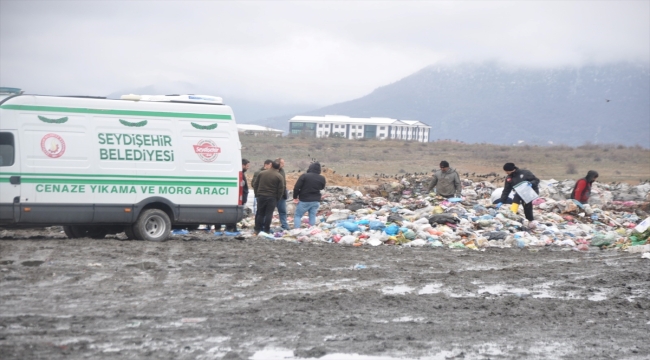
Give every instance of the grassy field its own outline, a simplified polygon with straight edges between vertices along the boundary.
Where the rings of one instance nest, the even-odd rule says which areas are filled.
[[[469,144],[445,142],[421,143],[390,140],[350,140],[330,138],[324,139],[297,137],[281,137],[257,136],[241,134],[242,156],[252,162],[251,170],[259,168],[265,159],[285,158],[285,171],[305,170],[313,159],[320,161],[328,170],[344,177],[348,174],[359,174],[360,178],[373,179],[377,173],[392,176],[408,173],[429,173],[439,167],[440,160],[446,160],[460,173],[488,174],[493,172],[503,177],[502,165],[507,162],[514,162],[518,167],[528,169],[541,179],[577,179],[585,176],[588,170],[597,170],[600,175],[599,182],[626,182],[633,184],[650,179],[650,150],[638,146],[630,147],[619,145],[597,145],[587,144],[579,147],[557,146],[508,146],[485,144]]]

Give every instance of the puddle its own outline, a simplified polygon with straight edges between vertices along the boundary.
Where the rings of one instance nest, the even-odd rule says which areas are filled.
[[[591,301],[602,301],[607,300],[607,292],[603,291],[599,292],[601,293],[597,293],[590,296],[587,299]]]
[[[429,284],[423,287],[418,293],[419,295],[430,294],[434,294],[441,293],[442,291],[443,284],[439,283],[435,283],[437,284]]]
[[[515,350],[510,346],[500,346],[495,343],[482,343],[475,344],[469,349],[462,349],[443,350],[433,354],[415,357],[400,357],[334,353],[318,357],[296,357],[293,350],[277,349],[267,349],[256,352],[250,359],[257,360],[310,359],[329,360],[413,360],[417,359],[422,360],[444,360],[457,358],[461,358],[467,360],[481,360],[494,357],[497,358],[506,357],[511,352]],[[567,353],[572,346],[560,343],[541,343],[532,343],[527,346],[526,350],[529,354],[546,358],[545,355],[554,354],[561,356]]]
[[[317,358],[313,357],[303,358],[305,357],[297,358],[292,350],[276,350],[278,349],[268,350],[257,351],[251,358],[253,360],[275,360],[298,359],[340,360],[413,360],[417,359],[422,360],[441,360],[448,359],[460,354],[462,352],[444,351],[432,356],[419,357],[414,358],[383,356],[377,356],[353,354],[344,354],[338,353],[325,355]]]
[[[404,294],[412,292],[414,288],[404,285],[395,285],[397,286],[390,287],[386,287],[381,290],[384,294]]]
[[[392,322],[421,322],[425,321],[425,318],[419,317],[420,318],[416,318],[405,316],[407,317],[403,317],[397,318],[392,320]]]

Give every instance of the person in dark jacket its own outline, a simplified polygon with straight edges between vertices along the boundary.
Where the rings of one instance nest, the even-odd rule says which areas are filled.
[[[255,183],[257,176],[263,171],[268,169],[272,167],[273,160],[268,159],[264,161],[263,165],[264,166],[254,173],[251,183],[251,187],[253,183]],[[256,193],[255,196],[256,197],[257,197]]]
[[[321,165],[317,162],[313,162],[309,167],[306,173],[301,175],[298,179],[293,190],[293,202],[297,204],[294,215],[294,229],[300,228],[301,219],[305,212],[308,212],[310,226],[314,226],[321,196],[320,191],[324,189],[326,185],[326,180],[324,176],[320,175],[321,171]]]
[[[250,165],[250,161],[246,159],[242,159],[242,183],[243,181],[242,188],[243,188],[242,193],[242,205],[245,206],[247,202],[248,197],[249,189],[245,173],[249,169]],[[240,231],[237,228],[236,223],[225,224],[225,232],[236,233]],[[221,225],[222,224],[218,224],[214,227],[216,231],[220,231]]]
[[[594,181],[598,178],[599,174],[593,170],[589,170],[585,178],[579,179],[576,183],[570,197],[572,199],[574,199],[582,203],[587,203],[589,199],[591,192],[591,188]]]
[[[262,231],[270,233],[270,226],[275,208],[278,202],[282,197],[285,192],[284,183],[284,178],[279,174],[280,164],[273,161],[272,167],[259,173],[252,185],[258,202],[258,206],[255,218],[255,225],[254,230],[256,234]]]
[[[280,165],[279,174],[283,177],[284,181],[285,193],[279,201],[278,199],[277,206],[278,214],[282,229],[285,230],[289,230],[289,226],[287,220],[287,211],[286,202],[288,198],[288,194],[286,190],[286,175],[284,170],[285,162],[283,158],[278,158],[274,161]]]
[[[503,169],[507,174],[503,191],[498,206],[506,202],[506,200],[515,186],[522,182],[528,182],[535,192],[539,195],[539,188],[538,188],[540,180],[530,171],[517,168],[514,163],[506,163],[503,167]],[[532,203],[524,203],[524,213],[527,220],[531,222],[534,221],[533,212],[533,204]],[[512,202],[511,209],[516,213],[519,206],[523,201],[519,195],[515,194]]]

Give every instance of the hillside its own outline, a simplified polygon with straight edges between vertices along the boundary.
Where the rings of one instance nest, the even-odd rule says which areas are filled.
[[[650,179],[650,150],[639,147],[583,145],[579,147],[557,146],[511,146],[480,144],[464,144],[447,142],[419,143],[390,140],[369,140],[315,139],[296,137],[276,137],[241,135],[242,156],[252,162],[249,177],[260,167],[265,159],[285,158],[287,173],[296,175],[288,179],[296,179],[299,171],[305,171],[312,159],[318,160],[329,171],[327,175],[331,185],[356,186],[369,183],[386,181],[387,177],[394,177],[409,173],[428,173],[437,168],[441,160],[446,160],[461,173],[469,174],[468,178],[483,179],[477,175],[495,174],[501,178],[504,174],[501,168],[505,162],[515,162],[519,167],[531,169],[541,179],[577,179],[585,176],[588,170],[597,170],[600,174],[599,182],[625,181],[633,184]],[[484,178],[492,181],[494,176]]]
[[[357,117],[369,117],[373,116],[420,120],[432,126],[431,140],[448,139],[471,143],[515,144],[520,141],[530,144],[563,144],[575,146],[587,143],[637,145],[650,148],[650,71],[648,67],[629,64],[614,64],[576,68],[536,69],[508,69],[495,64],[466,64],[455,66],[431,66],[392,84],[381,87],[361,98],[302,113],[299,115],[317,115],[336,114]],[[289,119],[297,113],[256,122],[271,127],[287,130]]]

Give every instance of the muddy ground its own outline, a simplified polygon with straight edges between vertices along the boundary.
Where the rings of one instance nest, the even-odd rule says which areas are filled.
[[[626,252],[593,250],[586,253],[557,248],[527,249],[489,249],[482,251],[387,246],[373,247],[349,247],[324,243],[299,244],[251,237],[241,240],[197,232],[162,243],[123,240],[119,238],[67,240],[58,227],[31,231],[0,230],[0,359],[263,359],[282,358],[373,359],[417,358],[430,359],[520,359],[524,358],[599,359],[650,359],[650,261]]]

